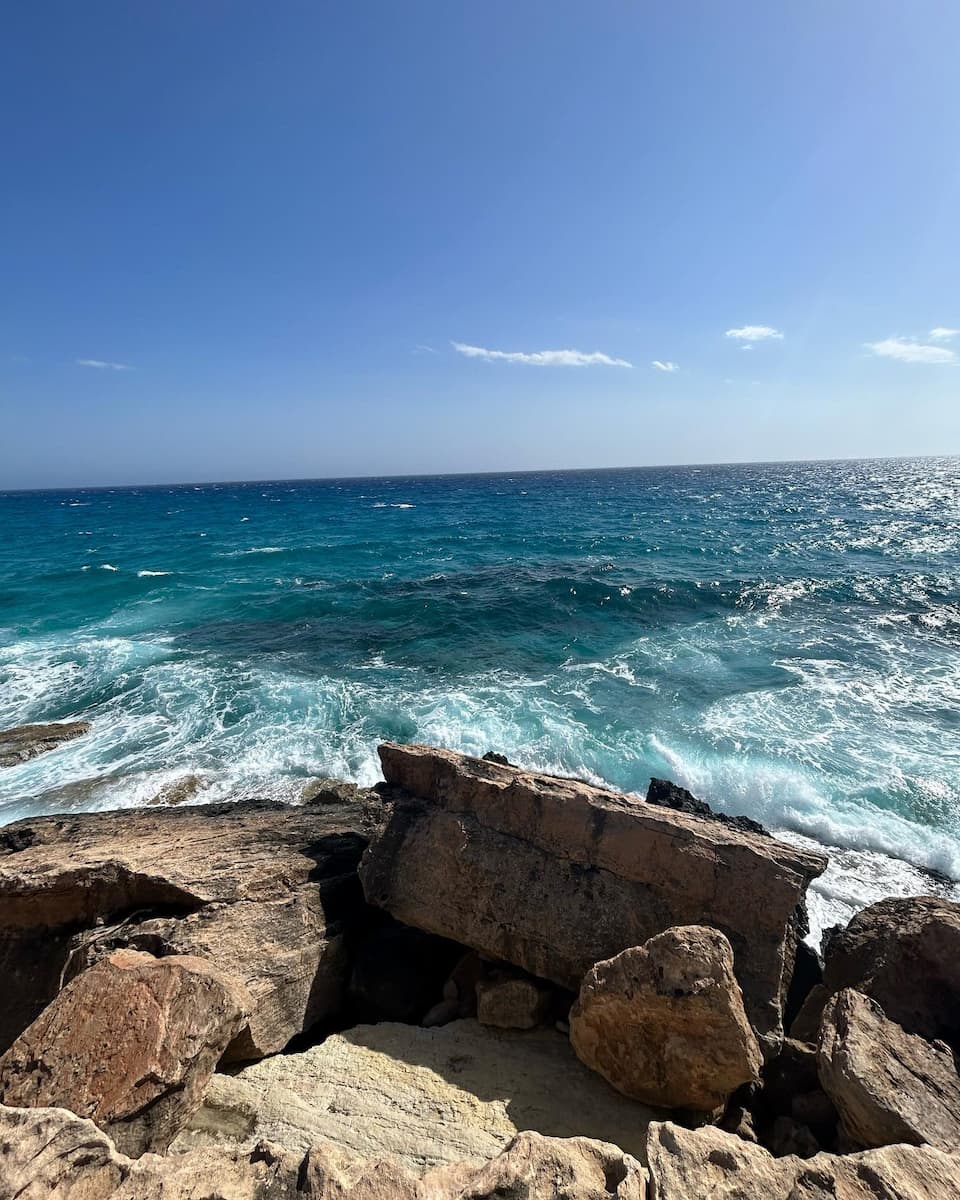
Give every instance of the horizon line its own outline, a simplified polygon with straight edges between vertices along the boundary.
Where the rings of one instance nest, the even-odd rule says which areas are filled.
[[[960,453],[925,453],[923,454],[844,456],[834,458],[812,457],[808,458],[680,462],[618,466],[558,467],[438,472],[404,472],[385,474],[333,475],[285,477],[261,477],[242,479],[183,480],[175,482],[105,484],[79,484],[36,487],[0,488],[0,497],[15,495],[65,492],[118,491],[141,489],[195,488],[273,484],[302,484],[375,480],[423,480],[453,478],[479,478],[483,477],[628,471],[645,471],[731,467],[806,465],[865,462],[891,462],[921,459],[960,459]]]

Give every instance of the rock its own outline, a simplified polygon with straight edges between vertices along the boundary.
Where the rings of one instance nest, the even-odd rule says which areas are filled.
[[[701,925],[671,929],[594,966],[586,975],[570,1017],[570,1041],[579,1058],[624,1094],[654,1106],[712,1112],[724,1106],[740,1085],[758,1080],[763,1057],[746,1017],[729,941],[721,932]]]
[[[551,999],[550,990],[531,979],[503,973],[499,973],[477,984],[477,1017],[480,1024],[505,1029],[532,1029],[544,1022]]]
[[[353,1028],[303,1052],[272,1057],[245,1068],[234,1076],[213,1075],[201,1106],[173,1149],[267,1139],[302,1152],[319,1139],[329,1139],[367,1160],[390,1156],[415,1172],[453,1161],[482,1162],[495,1156],[517,1132],[526,1129],[552,1136],[587,1136],[615,1142],[630,1153],[642,1152],[646,1123],[659,1113],[617,1094],[577,1060],[567,1040],[553,1030],[496,1031],[464,1019],[436,1029],[386,1023]]]
[[[477,1016],[477,988],[484,975],[484,964],[480,957],[474,950],[461,957],[454,968],[444,990],[445,999],[456,1001],[458,1015],[465,1018]]]
[[[796,946],[795,913],[809,881],[825,868],[826,858],[717,821],[674,811],[576,781],[540,775],[446,751],[387,743],[379,748],[385,778],[399,793],[386,827],[365,856],[360,873],[367,899],[406,923],[446,936],[574,991],[592,965],[675,925],[709,924],[725,932],[733,947],[737,973],[750,1022],[771,1053],[780,1042],[782,1013]]]
[[[368,791],[355,784],[327,777],[318,777],[307,782],[301,790],[299,800],[303,804],[346,806],[365,803],[369,795]]]
[[[0,1197],[4,1200],[220,1200],[309,1200],[310,1194],[298,1188],[303,1156],[291,1155],[279,1147],[262,1144],[249,1149],[201,1149],[179,1156],[161,1157],[150,1153],[135,1161],[118,1152],[112,1140],[92,1123],[60,1108],[0,1108]]]
[[[745,816],[732,816],[713,810],[710,805],[694,796],[691,792],[671,782],[654,777],[650,782],[646,797],[647,803],[721,822],[739,830],[769,836],[768,832],[762,824]]]
[[[129,1170],[130,1160],[118,1154],[112,1142],[93,1122],[58,1108],[24,1108],[0,1107],[0,1199],[5,1200],[105,1200],[113,1196]]]
[[[960,1150],[960,1083],[953,1053],[943,1042],[931,1042],[907,1032],[886,1017],[875,1002],[852,989],[845,989],[832,998],[823,1015],[818,1058],[821,1083],[838,1110],[845,1131],[852,1143],[867,1149],[895,1143],[930,1144],[945,1150]]]
[[[790,1116],[782,1115],[775,1119],[766,1147],[777,1157],[796,1156],[804,1159],[812,1157],[820,1151],[819,1143],[809,1127]]]
[[[250,1000],[241,984],[201,959],[177,955],[159,959],[132,950],[118,950],[72,981],[0,1059],[0,1102],[9,1106],[62,1107],[97,1122],[128,1156],[164,1151],[200,1104],[202,1092],[220,1057],[248,1016]]]
[[[160,955],[189,954],[205,957],[246,984],[254,1004],[247,1029],[240,1034],[230,1054],[247,1059],[282,1049],[292,1037],[340,1007],[348,973],[346,937],[365,909],[355,868],[382,809],[379,799],[363,803],[297,807],[261,802],[103,812],[20,821],[0,830],[0,973],[8,985],[6,1002],[0,1008],[0,1052],[36,1018],[70,976],[112,950],[127,946]]]
[[[930,1039],[941,1038],[960,1052],[960,904],[936,897],[888,898],[864,909],[854,917],[844,931],[832,935],[825,948],[824,984],[830,996],[845,988],[853,988],[875,1000],[887,1016],[908,1031]]]
[[[390,1021],[419,1023],[441,994],[445,980],[462,954],[463,947],[442,938],[389,920],[362,940],[356,949],[349,991],[353,1017],[358,1022]]]
[[[824,1009],[831,995],[829,990],[824,984],[818,984],[812,988],[806,997],[799,1011],[788,1027],[791,1040],[803,1043],[815,1044],[818,1040],[820,1023]]]
[[[41,754],[57,748],[61,744],[87,733],[92,726],[86,720],[60,723],[34,724],[15,727],[0,731],[0,768],[14,766],[27,761]]]
[[[488,751],[482,756],[484,761],[492,762],[505,766],[510,766],[509,760],[505,755],[492,751]]]
[[[652,1196],[657,1200],[769,1200],[943,1200],[960,1195],[960,1158],[929,1147],[895,1146],[844,1156],[822,1153],[806,1160],[794,1156],[776,1158],[763,1148],[709,1126],[692,1131],[673,1124],[654,1123],[649,1127],[646,1151]]]
[[[734,1104],[730,1106],[719,1123],[718,1127],[740,1138],[753,1143],[758,1143],[758,1138],[754,1126],[753,1114],[746,1106]]]
[[[207,786],[206,780],[200,775],[193,773],[189,773],[180,776],[162,786],[158,792],[148,801],[148,805],[166,805],[175,806],[186,802],[191,799]]]

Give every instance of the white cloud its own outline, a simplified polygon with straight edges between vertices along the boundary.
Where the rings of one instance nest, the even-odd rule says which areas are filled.
[[[957,362],[957,355],[953,350],[941,345],[932,345],[901,337],[891,337],[875,343],[866,343],[867,348],[875,355],[907,363],[922,364],[951,364]]]
[[[426,353],[431,354],[437,354],[438,352],[435,348],[425,344],[416,344],[413,349],[413,353],[420,354]]]
[[[725,330],[725,336],[746,343],[752,343],[769,339],[783,340],[784,334],[777,329],[764,325],[746,325],[742,327]]]
[[[669,361],[653,360],[651,364],[655,369],[665,372],[671,373],[679,370],[678,366],[675,362]]]
[[[591,366],[596,365],[632,368],[632,363],[620,358],[614,358],[599,352],[586,353],[569,349],[528,352],[509,352],[494,350],[453,342],[454,350],[467,357],[479,358],[489,361],[501,361],[540,366]]]
[[[81,366],[99,369],[121,371],[134,369],[130,365],[122,363],[93,359],[79,359],[75,362]]]
[[[960,332],[960,330],[944,327],[936,327],[929,332],[929,337],[931,341],[941,342],[953,340]]]

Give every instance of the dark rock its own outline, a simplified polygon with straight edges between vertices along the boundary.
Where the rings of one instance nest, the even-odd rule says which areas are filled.
[[[24,725],[0,731],[0,767],[14,766],[56,748],[63,743],[87,733],[91,727],[90,723],[85,721]]]
[[[653,777],[650,782],[646,798],[647,803],[668,808],[691,815],[717,821],[743,831],[761,835],[770,836],[762,824],[746,816],[732,816],[713,810],[710,805],[694,796],[691,792],[669,781]]]
[[[505,766],[510,766],[509,760],[504,755],[491,751],[489,751],[483,755],[483,761],[493,762]]]
[[[798,940],[797,948],[791,980],[785,1007],[785,1028],[790,1030],[811,991],[823,982],[823,965],[817,953],[804,940]]]

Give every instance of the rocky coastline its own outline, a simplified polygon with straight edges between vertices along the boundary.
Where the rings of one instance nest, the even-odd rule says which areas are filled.
[[[646,800],[512,766],[495,753],[481,759],[429,747],[386,743],[379,748],[384,782],[373,789],[320,780],[297,805],[251,801],[203,806],[179,795],[145,808],[24,819],[0,830],[0,1199],[327,1200],[808,1200],[938,1200],[960,1194],[960,906],[936,897],[880,901],[825,939],[822,960],[804,944],[806,888],[828,865],[825,856],[782,843],[749,819],[721,817],[683,789],[655,779]],[[84,731],[38,727],[0,742],[13,763]]]

